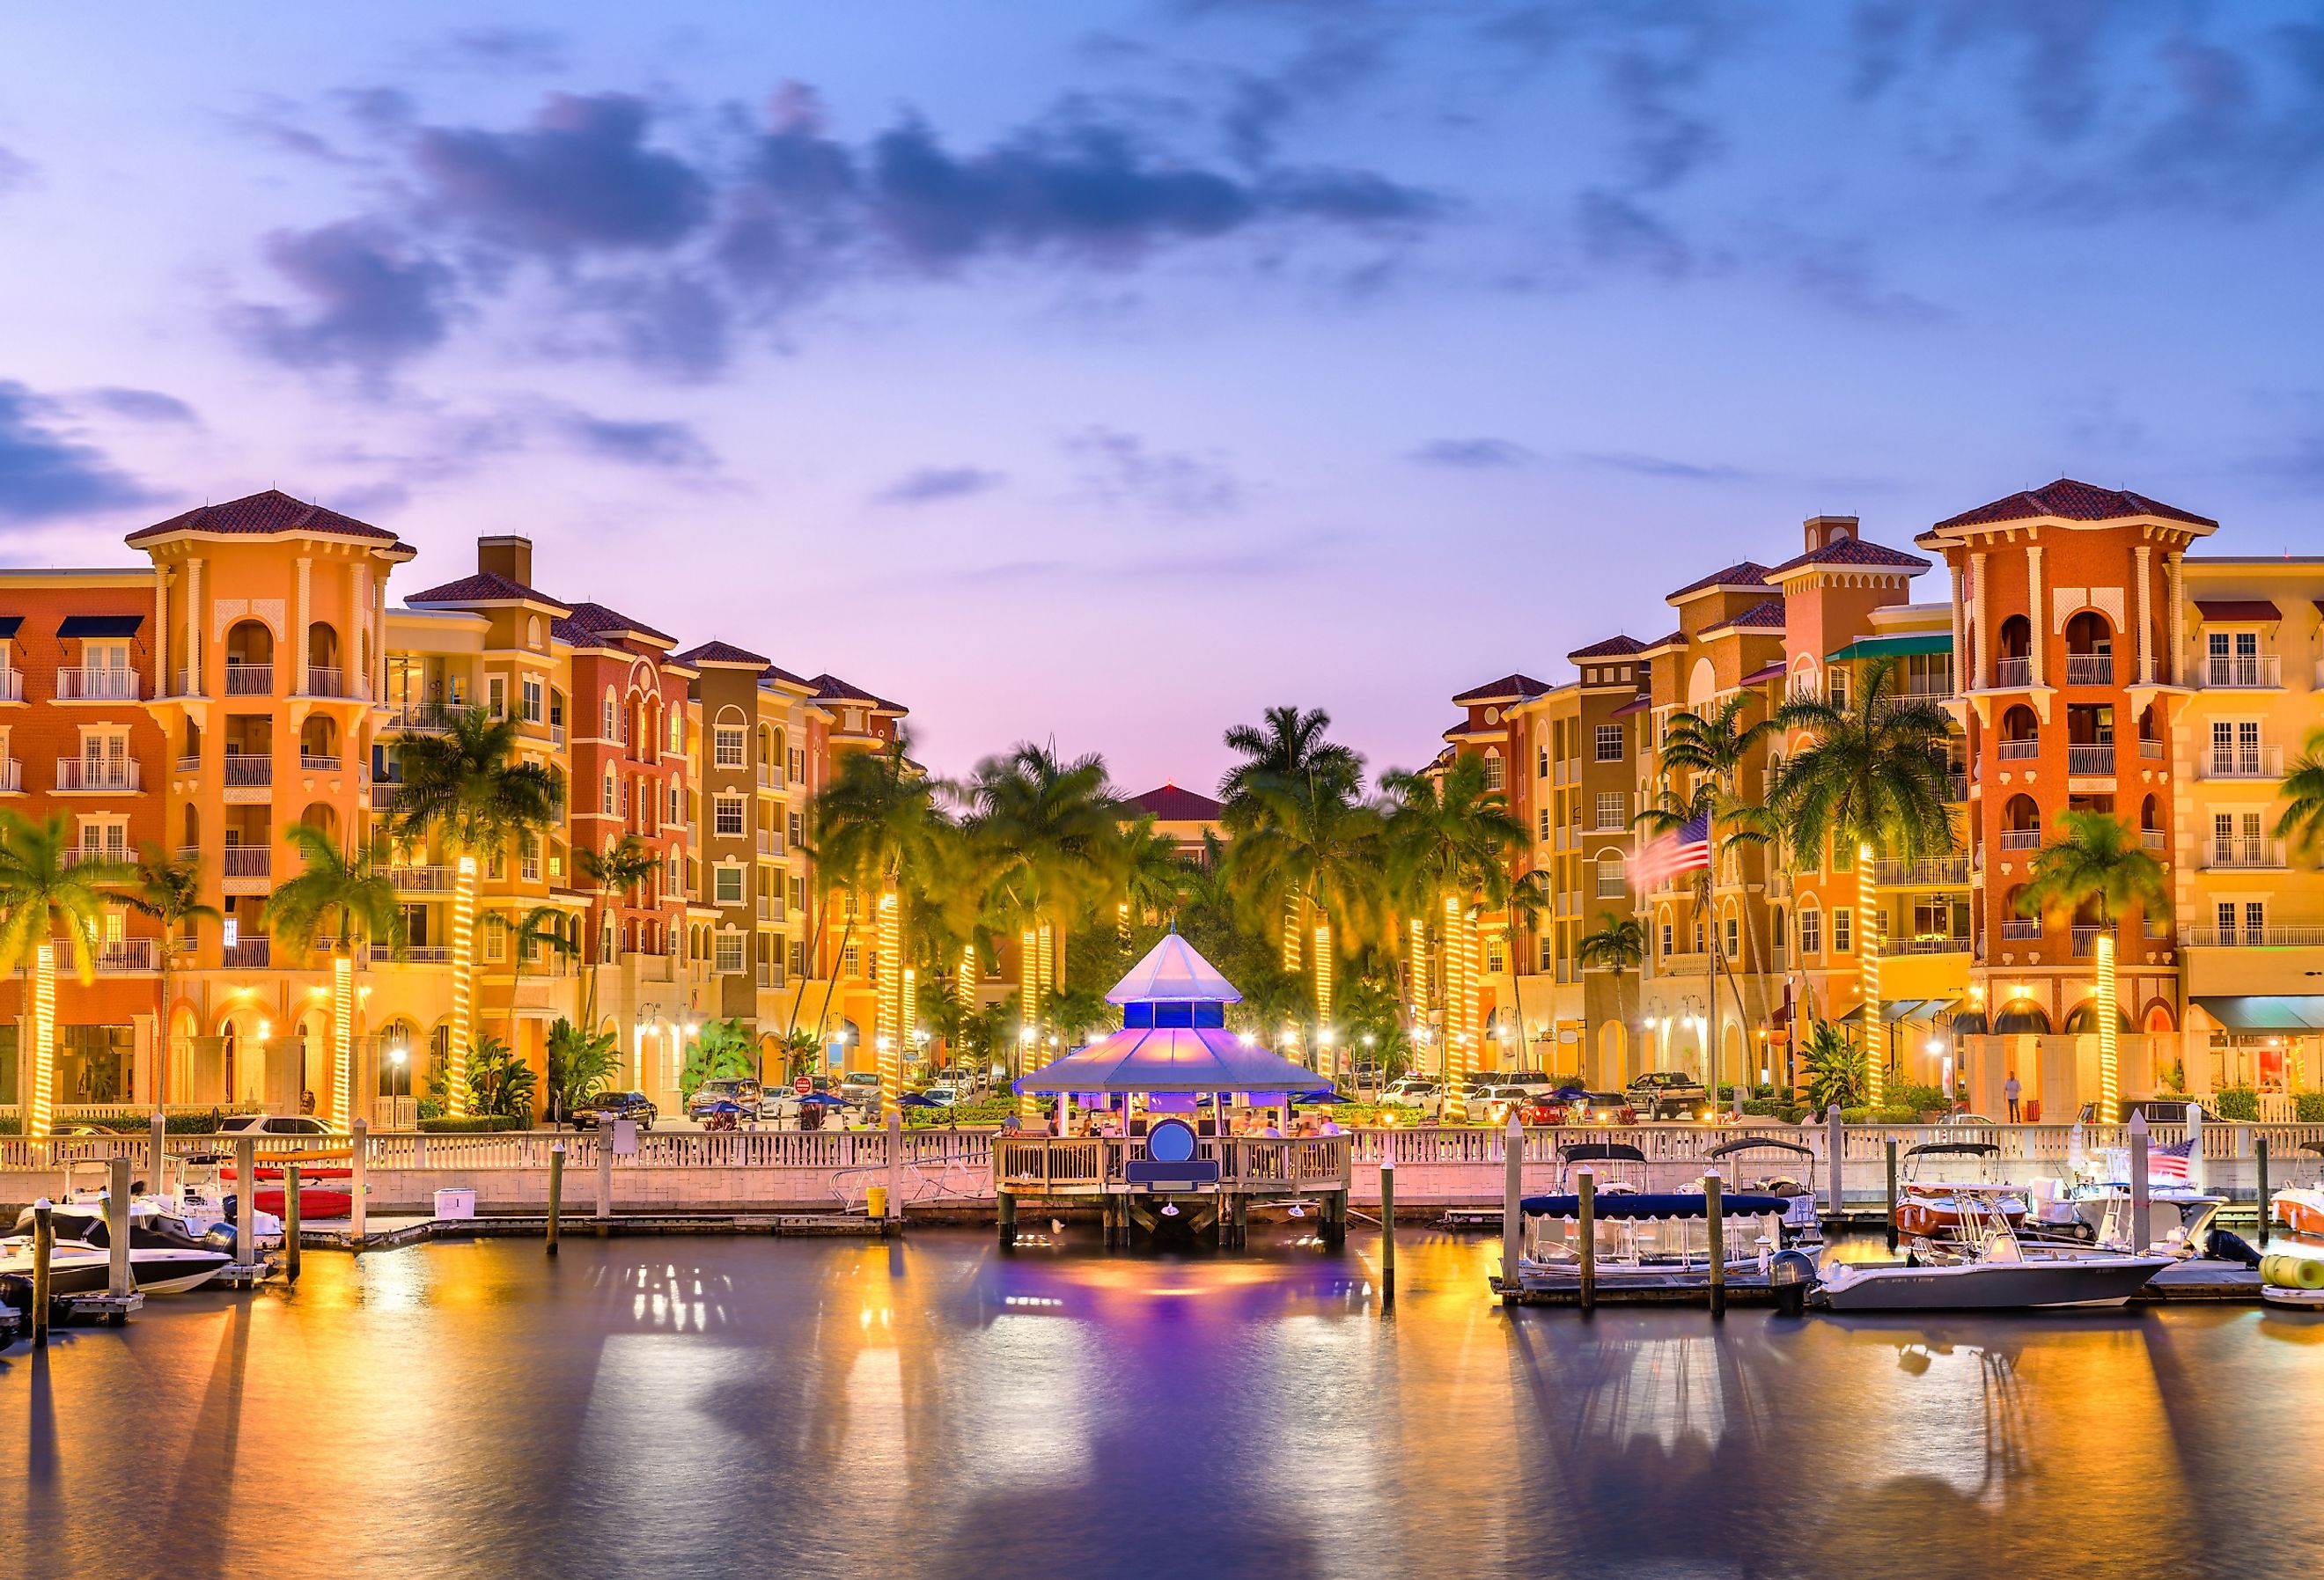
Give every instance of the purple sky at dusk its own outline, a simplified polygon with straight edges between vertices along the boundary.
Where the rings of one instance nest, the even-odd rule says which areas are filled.
[[[1668,629],[1662,594],[1720,563],[1794,553],[1803,515],[1852,511],[1891,544],[1945,514],[2069,472],[2219,517],[2218,550],[2321,552],[2324,13],[2313,5],[1903,0],[1797,8],[1737,0],[1157,3],[553,5],[15,7],[0,40],[0,560],[20,564],[124,563],[123,533],[191,504],[277,485],[392,528],[422,548],[402,593],[466,571],[478,532],[528,531],[548,590],[614,603],[691,642],[716,635],[906,701],[925,761],[948,774],[1021,737],[1106,753],[1123,789],[1216,780],[1222,728],[1278,701],[1323,707],[1377,767],[1425,761],[1460,688],[1517,670],[1560,680],[1566,650],[1614,632]]]

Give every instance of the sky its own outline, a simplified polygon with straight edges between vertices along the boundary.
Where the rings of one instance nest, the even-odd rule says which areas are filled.
[[[1062,0],[463,5],[12,7],[0,19],[0,563],[120,564],[124,533],[190,506],[274,485],[394,530],[422,550],[393,586],[407,594],[467,571],[479,533],[527,532],[545,591],[606,602],[691,642],[717,637],[906,703],[920,758],[947,775],[1021,739],[1104,754],[1123,790],[1216,781],[1224,728],[1277,703],[1322,708],[1377,768],[1425,762],[1460,690],[1515,670],[1562,681],[1565,651],[1609,634],[1667,631],[1666,592],[1723,563],[1795,553],[1803,516],[1851,512],[1893,545],[1946,515],[2063,475],[2137,490],[2221,520],[2218,551],[2322,553],[2324,5],[2043,0]]]

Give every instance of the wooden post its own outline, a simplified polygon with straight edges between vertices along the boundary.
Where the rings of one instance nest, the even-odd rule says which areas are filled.
[[[1394,1186],[1394,1163],[1391,1148],[1383,1143],[1383,1154],[1379,1171],[1382,1237],[1382,1302],[1384,1307],[1393,1303],[1396,1280],[1396,1242]]]
[[[899,1223],[903,1216],[903,1138],[902,1117],[900,1110],[893,1110],[887,1115],[887,1184],[886,1217],[890,1223]]]
[[[44,1197],[34,1203],[33,1278],[31,1343],[34,1348],[44,1347],[48,1342],[51,1279],[51,1265],[54,1240],[51,1220],[51,1204]]]
[[[2257,1224],[2256,1243],[2258,1248],[2264,1249],[2270,1232],[2270,1199],[2267,1141],[2264,1135],[2254,1133],[2252,1150],[2255,1169]]]
[[[2130,1196],[2129,1252],[2134,1255],[2143,1253],[2149,1241],[2150,1190],[2148,1128],[2143,1109],[2135,1110],[2129,1125]]]
[[[613,1197],[613,1159],[610,1121],[601,1113],[593,1130],[594,1141],[597,1150],[597,1182],[595,1216],[602,1223],[611,1218]]]
[[[167,1155],[167,1123],[165,1113],[157,1106],[150,1121],[150,1140],[147,1190],[157,1196],[166,1195],[165,1166]]]
[[[125,1153],[117,1151],[110,1160],[106,1208],[109,1256],[109,1293],[115,1298],[127,1297],[134,1289],[131,1259],[131,1160]]]
[[[360,1252],[366,1237],[367,1214],[367,1182],[368,1121],[357,1116],[351,1123],[351,1174],[350,1240],[351,1249]]]
[[[301,1240],[300,1165],[293,1163],[285,1166],[284,1203],[285,1252],[284,1273],[286,1283],[296,1283],[301,1270]]]
[[[1519,1261],[1522,1252],[1523,1221],[1522,1215],[1524,1131],[1517,1116],[1513,1111],[1504,1132],[1505,1161],[1502,1224],[1502,1285],[1505,1299],[1517,1291]]]
[[[253,1265],[257,1257],[254,1231],[255,1162],[254,1137],[245,1131],[235,1138],[235,1178],[237,1188],[235,1224],[236,1265],[245,1267]]]
[[[1723,1317],[1726,1304],[1726,1272],[1721,1178],[1714,1173],[1706,1176],[1703,1182],[1706,1204],[1710,1282],[1710,1306],[1713,1317]]]
[[[1886,1190],[1886,1242],[1889,1251],[1895,1251],[1898,1243],[1897,1215],[1899,1206],[1898,1164],[1898,1143],[1893,1136],[1885,1141]]]
[[[1580,1270],[1580,1296],[1582,1311],[1589,1312],[1594,1309],[1596,1289],[1595,1242],[1595,1170],[1583,1169],[1577,1172]]]
[[[999,1234],[999,1242],[1001,1249],[1012,1249],[1016,1242],[1016,1227],[1017,1206],[1014,1193],[1002,1188],[997,1192]]]
[[[1829,1105],[1827,1121],[1830,1213],[1836,1217],[1844,1213],[1843,1169],[1844,1130],[1840,1104],[1836,1102]]]
[[[558,1254],[558,1234],[564,1167],[566,1160],[565,1144],[561,1139],[552,1142],[549,1149],[546,1236],[546,1253],[552,1257]]]

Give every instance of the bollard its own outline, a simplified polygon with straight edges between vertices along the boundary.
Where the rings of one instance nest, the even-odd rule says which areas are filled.
[[[2144,1109],[2135,1110],[2129,1126],[2130,1200],[2127,1251],[2135,1256],[2143,1252],[2148,1243],[2150,1210],[2149,1134]]]
[[[1522,1209],[1524,1132],[1517,1116],[1512,1113],[1504,1134],[1505,1166],[1502,1228],[1502,1285],[1505,1298],[1517,1293],[1523,1231]]]
[[[893,1110],[887,1115],[887,1186],[886,1217],[891,1222],[899,1223],[903,1215],[903,1133],[901,1110]]]
[[[2256,1237],[2259,1247],[2264,1249],[2270,1234],[2270,1200],[2267,1140],[2264,1135],[2254,1134],[2252,1149],[2255,1168],[2257,1224]]]
[[[1726,1264],[1724,1243],[1722,1179],[1714,1173],[1706,1176],[1703,1181],[1705,1198],[1709,1261],[1711,1312],[1715,1317],[1723,1317],[1726,1307]]]
[[[285,1169],[284,1193],[285,1257],[284,1270],[286,1282],[296,1283],[301,1270],[301,1212],[300,1191],[301,1166],[291,1162]]]
[[[115,1298],[126,1297],[134,1289],[131,1260],[131,1160],[125,1153],[118,1152],[110,1160],[106,1209],[109,1257],[108,1293]]]
[[[245,1132],[237,1136],[235,1142],[235,1178],[237,1189],[235,1224],[236,1264],[244,1267],[252,1266],[257,1260],[254,1231],[255,1162],[254,1136]]]
[[[597,1153],[597,1187],[595,1215],[600,1221],[609,1220],[612,1215],[613,1191],[613,1157],[611,1138],[608,1129],[610,1122],[601,1113],[593,1133]]]
[[[1844,1131],[1840,1104],[1835,1102],[1829,1106],[1827,1119],[1828,1166],[1831,1215],[1839,1218],[1844,1212],[1843,1172]]]
[[[1382,1298],[1384,1307],[1394,1302],[1396,1279],[1396,1239],[1394,1190],[1394,1162],[1391,1155],[1383,1155],[1379,1169],[1380,1215],[1382,1233]],[[1384,1154],[1389,1149],[1384,1144]]]
[[[51,1279],[51,1265],[54,1240],[51,1221],[51,1205],[45,1197],[35,1202],[34,1206],[32,1301],[31,1342],[33,1347],[44,1347],[48,1342]]]
[[[368,1122],[358,1116],[351,1123],[351,1173],[350,1243],[352,1251],[360,1252],[366,1238]]]
[[[1596,1289],[1595,1246],[1595,1170],[1584,1169],[1577,1173],[1581,1307],[1585,1313],[1594,1310]]]
[[[1885,1143],[1886,1182],[1887,1247],[1892,1252],[1897,1248],[1898,1241],[1897,1217],[1899,1206],[1898,1185],[1898,1142],[1891,1136]]]
[[[546,1234],[546,1253],[552,1258],[558,1253],[558,1234],[562,1189],[562,1178],[566,1159],[564,1142],[559,1140],[552,1143],[549,1150]]]

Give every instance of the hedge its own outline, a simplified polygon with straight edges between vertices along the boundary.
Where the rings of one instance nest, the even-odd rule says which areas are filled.
[[[418,1130],[426,1133],[472,1133],[521,1131],[532,1129],[532,1121],[528,1115],[472,1115],[468,1116],[422,1119],[418,1122]]]
[[[2254,1122],[2258,1120],[2258,1096],[2255,1088],[2248,1086],[2233,1086],[2218,1089],[2213,1095],[2211,1104],[2213,1111],[2221,1118],[2233,1121]]]
[[[2295,1099],[2296,1117],[2301,1123],[2324,1123],[2324,1091],[2298,1093]]]

